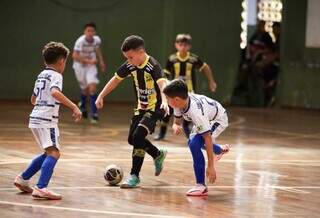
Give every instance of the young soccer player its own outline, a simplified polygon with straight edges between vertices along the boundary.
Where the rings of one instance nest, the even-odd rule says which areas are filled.
[[[68,48],[61,43],[55,42],[50,42],[44,46],[42,53],[46,68],[38,75],[31,98],[31,103],[35,106],[30,115],[29,126],[37,142],[42,149],[44,149],[44,153],[34,158],[26,170],[15,178],[14,185],[23,192],[32,193],[33,198],[50,199],[61,199],[61,195],[47,189],[48,184],[53,173],[56,163],[60,156],[60,151],[58,121],[59,105],[63,104],[72,110],[75,121],[80,121],[82,114],[77,105],[70,101],[62,92],[62,74],[65,68],[66,62],[69,52]],[[41,168],[41,173],[37,185],[32,189],[29,185],[30,178],[36,174]]]
[[[101,71],[104,72],[106,69],[106,65],[105,65],[100,47],[101,43],[100,37],[96,35],[96,25],[93,23],[89,23],[84,25],[84,35],[80,36],[77,40],[75,44],[73,54],[72,56],[74,61],[73,68],[81,90],[81,100],[79,106],[83,114],[84,118],[87,118],[87,108],[86,110],[87,99],[88,95],[90,100],[91,120],[92,123],[98,123],[98,116],[97,109],[95,103],[97,95],[97,85],[99,82],[97,75],[98,73],[96,65],[99,61]]]
[[[183,80],[175,79],[166,86],[163,91],[167,98],[169,104],[174,110],[174,122],[172,127],[175,134],[180,134],[183,130],[181,125],[183,119],[193,122],[194,126],[188,142],[189,147],[192,154],[194,171],[197,185],[186,193],[189,196],[204,196],[208,195],[208,191],[205,180],[205,160],[201,149],[205,149],[207,154],[208,162],[206,174],[210,183],[214,182],[216,179],[216,174],[214,162],[214,155],[216,160],[220,159],[222,155],[229,151],[230,147],[229,145],[220,145],[214,144],[216,139],[225,129],[228,125],[228,119],[226,111],[220,103],[203,95],[199,95],[191,93],[188,93],[188,88],[186,84]]]
[[[146,151],[154,159],[155,171],[155,175],[159,176],[163,167],[163,162],[166,156],[167,151],[156,147],[147,139],[146,140],[147,135],[153,133],[157,120],[161,119],[166,112],[167,114],[169,110],[166,99],[162,92],[166,82],[162,72],[161,67],[157,61],[146,53],[144,45],[144,41],[140,36],[132,35],[125,39],[121,47],[122,52],[127,60],[119,67],[115,74],[107,84],[99,95],[96,101],[96,104],[99,109],[103,107],[103,98],[106,96],[120,84],[123,79],[130,76],[132,77],[134,83],[137,99],[137,104],[134,110],[134,115],[131,121],[131,125],[129,130],[128,143],[133,145],[132,160],[132,166],[130,174],[125,181],[121,184],[120,188],[131,188],[136,187],[140,182],[139,175],[143,162]]]
[[[204,73],[208,80],[208,85],[211,91],[215,92],[217,86],[215,81],[213,77],[213,73],[209,65],[204,62],[195,54],[190,52],[192,39],[189,34],[178,34],[176,38],[175,45],[177,52],[169,56],[164,70],[166,77],[170,80],[179,78],[185,81],[188,87],[188,91],[193,93],[195,92],[196,78],[196,69]],[[167,116],[162,120],[159,134],[155,138],[155,140],[160,140],[164,139],[167,130],[167,126],[171,116]],[[183,128],[186,136],[189,137],[190,131],[190,122],[186,121],[183,121]]]

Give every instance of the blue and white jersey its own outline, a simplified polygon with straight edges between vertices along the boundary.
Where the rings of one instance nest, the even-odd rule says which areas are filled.
[[[75,51],[79,52],[81,56],[85,58],[92,59],[92,60],[97,58],[96,55],[96,50],[100,45],[101,44],[101,40],[99,36],[93,36],[93,40],[92,42],[88,42],[85,37],[85,35],[82,35],[77,39],[75,43],[74,50]],[[81,62],[75,61],[73,63],[73,67],[78,67],[79,65],[82,66]]]
[[[49,68],[46,68],[39,74],[35,83],[33,94],[36,98],[36,102],[31,114],[30,115],[29,124],[29,128],[49,128],[56,127],[58,122],[59,114],[59,108],[60,104],[51,94],[52,87],[62,91],[62,86],[63,80],[62,75],[53,69]]]
[[[189,100],[187,108],[184,110],[174,109],[174,116],[178,118],[184,117],[183,118],[188,121],[192,121],[194,125],[194,131],[198,134],[202,134],[208,132],[212,129],[212,125],[223,116],[226,111],[222,105],[217,101],[203,95],[194,94],[189,92]]]

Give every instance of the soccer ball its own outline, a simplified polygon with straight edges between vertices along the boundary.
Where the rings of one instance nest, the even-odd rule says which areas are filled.
[[[121,181],[123,178],[123,172],[122,168],[114,164],[107,166],[105,171],[104,176],[105,180],[111,185],[116,185],[121,182]]]

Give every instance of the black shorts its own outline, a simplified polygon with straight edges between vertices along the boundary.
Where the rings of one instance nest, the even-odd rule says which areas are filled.
[[[138,126],[141,126],[147,129],[148,133],[151,134],[154,132],[156,124],[157,121],[162,119],[163,118],[165,113],[163,109],[156,111],[140,111],[139,115],[134,115],[131,121],[130,129],[129,131],[129,135],[132,135],[135,130]]]

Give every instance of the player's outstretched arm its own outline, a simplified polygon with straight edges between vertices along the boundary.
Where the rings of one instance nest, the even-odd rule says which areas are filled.
[[[101,71],[104,72],[105,72],[106,68],[106,65],[103,58],[102,52],[100,47],[97,47],[96,50],[97,57],[99,62],[100,68]]]
[[[167,84],[167,83],[166,79],[162,78],[158,80],[157,83],[159,87],[161,94],[162,99],[162,103],[160,108],[165,110],[165,116],[170,114],[170,111],[167,101],[165,94],[164,95],[163,90]]]
[[[208,164],[206,172],[207,177],[210,183],[211,183],[215,182],[216,178],[216,175],[214,163],[214,162],[213,143],[210,132],[206,132],[208,133],[204,133],[202,136],[205,142],[206,153],[207,153]]]
[[[77,106],[76,104],[75,104],[70,100],[59,90],[55,88],[52,88],[51,91],[51,95],[58,101],[62,104],[66,106],[72,110],[73,114],[72,116],[73,116],[76,122],[80,121],[82,116],[82,112],[80,110]]]
[[[106,96],[111,92],[120,84],[122,80],[119,79],[115,76],[113,76],[105,86],[98,96],[96,101],[95,103],[98,109],[101,109],[103,106],[103,100],[105,96]]]
[[[205,64],[201,70],[201,72],[203,72],[207,78],[208,79],[209,87],[212,92],[215,92],[217,87],[217,85],[213,77],[213,73],[209,65],[207,64]]]
[[[175,135],[177,135],[181,134],[182,131],[183,133],[183,129],[182,124],[183,118],[178,118],[174,117],[173,125],[172,128]]]

